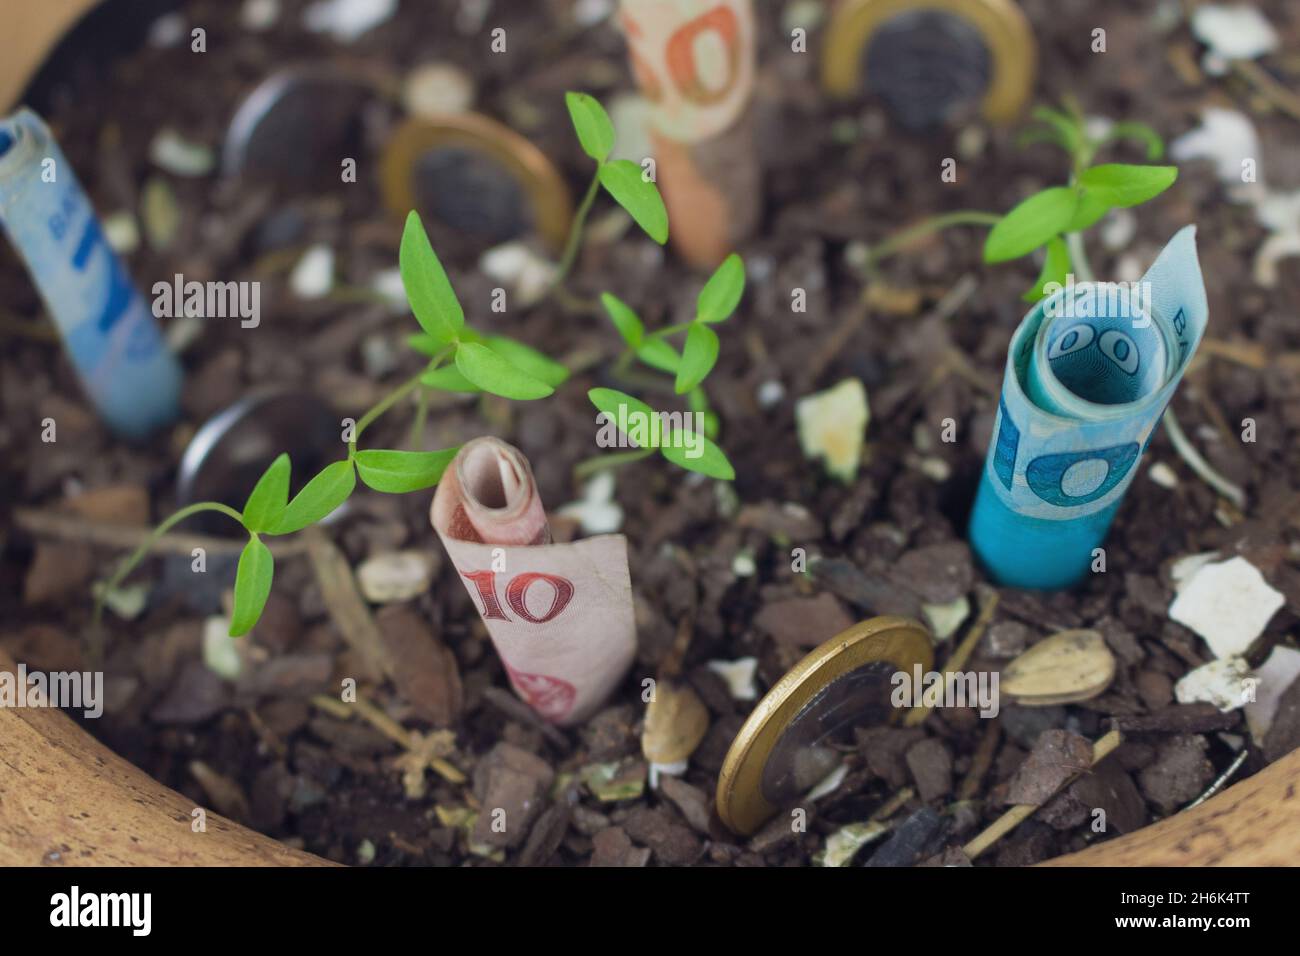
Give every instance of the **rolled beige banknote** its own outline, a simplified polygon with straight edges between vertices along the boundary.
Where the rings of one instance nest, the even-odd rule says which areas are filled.
[[[754,148],[752,104],[756,63],[754,14],[751,0],[622,0],[620,20],[627,39],[633,70],[642,93],[651,104],[650,123],[657,167],[656,178],[668,211],[674,245],[686,261],[701,268],[715,268],[757,225],[760,206],[760,172]]]
[[[636,654],[636,634],[625,537],[607,534],[570,543],[552,543],[544,511],[528,461],[516,448],[493,437],[482,437],[466,443],[446,471],[436,491],[430,513],[432,523],[485,624],[517,694],[545,719],[563,725],[578,723],[596,711],[624,675]]]

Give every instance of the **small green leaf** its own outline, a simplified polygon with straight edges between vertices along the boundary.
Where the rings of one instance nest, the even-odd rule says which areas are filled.
[[[1044,106],[1038,106],[1032,112],[1032,117],[1052,130],[1056,143],[1072,156],[1079,151],[1083,134],[1078,122],[1067,113]]]
[[[681,363],[676,374],[675,389],[678,394],[685,394],[700,384],[712,369],[718,358],[720,344],[717,334],[708,326],[700,322],[694,322],[690,326],[685,343]]]
[[[1068,187],[1052,187],[1030,196],[1015,207],[994,225],[987,237],[984,248],[984,262],[995,263],[1018,258],[1045,244],[1048,240],[1062,232],[1072,221],[1079,199],[1078,190]]]
[[[740,301],[745,287],[745,270],[743,260],[733,252],[721,264],[706,283],[697,300],[697,320],[706,323],[714,323],[723,321],[733,313]]]
[[[542,381],[527,374],[487,346],[479,343],[461,343],[457,348],[455,360],[456,368],[473,384],[490,393],[517,400],[529,400],[547,397],[553,393],[553,387]]]
[[[454,365],[447,365],[428,371],[421,376],[421,383],[430,388],[451,392],[476,393],[483,391],[479,387],[470,382]]]
[[[630,160],[622,159],[602,164],[598,173],[601,184],[653,240],[662,245],[667,241],[669,225],[666,208],[655,184],[643,178],[641,167]]]
[[[273,577],[274,561],[269,549],[254,533],[241,552],[238,563],[234,589],[234,600],[229,633],[229,637],[239,637],[248,633],[260,617],[270,592]]]
[[[531,377],[537,379],[554,388],[564,383],[569,377],[570,373],[567,367],[525,344],[505,336],[490,336],[484,342],[491,350]]]
[[[1178,167],[1120,164],[1104,164],[1087,169],[1079,176],[1079,184],[1112,207],[1130,207],[1148,201],[1171,186],[1178,176]]]
[[[287,502],[290,477],[290,461],[288,455],[282,453],[273,461],[260,478],[247,499],[242,513],[244,527],[251,532],[266,531],[275,524],[285,509]]]
[[[1165,148],[1163,140],[1153,128],[1145,123],[1133,121],[1115,122],[1100,140],[1098,145],[1122,139],[1133,140],[1146,146],[1146,158],[1150,163],[1163,158]]]
[[[406,337],[406,344],[413,350],[430,358],[438,356],[447,346],[447,342],[438,340],[426,333],[421,332],[412,334]]]
[[[357,452],[355,459],[360,478],[370,488],[385,493],[398,494],[421,490],[436,485],[460,448],[453,448],[430,452],[415,452],[396,450],[365,450]]]
[[[348,499],[355,486],[356,476],[352,461],[344,460],[326,466],[301,489],[288,504],[277,523],[267,533],[277,535],[292,533],[313,524],[327,516]]]
[[[399,250],[399,270],[410,305],[422,329],[437,343],[444,344],[455,339],[457,332],[464,326],[464,314],[448,278],[431,246],[418,213],[413,210],[408,214]]]
[[[567,92],[564,98],[577,136],[584,152],[599,163],[603,163],[608,157],[614,143],[615,135],[614,126],[602,105],[593,97],[585,93]]]
[[[1080,192],[1079,201],[1072,220],[1063,232],[1079,232],[1089,228],[1101,219],[1111,209],[1111,205],[1095,192],[1085,189]]]
[[[1064,286],[1071,267],[1071,258],[1065,241],[1059,237],[1053,237],[1046,245],[1046,254],[1042,269],[1035,286],[1022,296],[1025,302],[1035,303],[1045,295],[1044,288],[1047,284],[1054,282]]]
[[[675,374],[681,362],[681,356],[673,346],[664,339],[656,335],[646,337],[636,353],[639,359],[647,365],[660,371]]]
[[[660,446],[660,452],[669,461],[683,468],[723,480],[733,480],[735,476],[734,468],[719,447],[703,435],[694,432],[688,433],[675,429]]]
[[[651,423],[657,418],[657,414],[649,405],[628,394],[610,388],[594,388],[588,391],[588,396],[594,406],[601,412],[618,428],[621,422],[641,432],[631,438],[642,437],[647,440],[647,445],[641,447],[656,447],[659,430]],[[639,428],[636,424],[638,420],[642,423]]]
[[[632,309],[611,293],[606,292],[601,294],[600,301],[620,335],[631,349],[638,350],[642,345],[644,338],[644,324]]]

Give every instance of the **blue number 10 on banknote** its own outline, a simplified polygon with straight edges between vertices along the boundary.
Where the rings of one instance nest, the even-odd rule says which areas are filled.
[[[149,306],[106,241],[95,212],[46,126],[31,110],[22,110],[8,119],[0,118],[0,224],[25,263],[57,327],[85,390],[106,422],[122,435],[136,439],[177,416],[181,367],[166,346]]]
[[[1059,588],[1074,584],[1088,572],[1167,405],[1202,337],[1209,312],[1195,244],[1195,227],[1185,227],[1172,238],[1140,283],[1072,283],[1045,297],[1022,321],[1012,337],[996,421],[968,532],[973,550],[996,581],[1012,587]]]

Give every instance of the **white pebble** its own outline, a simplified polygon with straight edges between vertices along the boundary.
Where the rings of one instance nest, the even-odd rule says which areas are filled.
[[[178,45],[187,34],[187,23],[185,17],[177,11],[159,16],[150,26],[147,38],[149,45],[156,48],[169,48]]]
[[[1136,216],[1127,208],[1115,208],[1108,213],[1101,223],[1099,229],[1099,234],[1104,247],[1112,251],[1120,251],[1126,248],[1136,235],[1137,221]]]
[[[169,128],[164,128],[156,133],[149,147],[149,155],[152,162],[160,168],[174,175],[184,177],[202,177],[211,172],[215,164],[215,155],[208,146],[187,140],[176,131]]]
[[[923,604],[922,610],[933,632],[935,641],[943,641],[952,636],[970,614],[969,600],[963,596],[948,604]]]
[[[721,676],[726,683],[733,700],[750,701],[757,699],[757,689],[755,685],[755,678],[757,667],[757,659],[753,657],[747,657],[732,661],[715,660],[707,662],[709,669]]]
[[[399,269],[393,268],[375,273],[371,278],[370,286],[385,302],[394,312],[405,313],[409,308],[404,285]]]
[[[1255,127],[1250,118],[1240,111],[1218,107],[1206,107],[1202,112],[1202,125],[1176,138],[1170,145],[1169,154],[1172,159],[1181,162],[1198,159],[1207,159],[1213,162],[1217,176],[1222,183],[1238,185],[1242,182],[1243,160],[1248,159],[1258,162],[1260,155],[1260,143]]]
[[[391,18],[398,8],[398,0],[318,0],[303,12],[303,23],[309,31],[329,34],[339,43],[352,43],[370,30]]]
[[[1163,488],[1173,489],[1178,486],[1179,480],[1177,475],[1170,466],[1163,462],[1154,462],[1148,470],[1148,477]]]
[[[356,572],[361,591],[367,600],[377,604],[387,604],[409,600],[427,591],[434,573],[434,561],[426,551],[409,550],[376,555],[363,562]]]
[[[562,506],[557,513],[577,520],[584,534],[591,535],[616,533],[622,525],[624,514],[622,509],[618,504],[611,502],[578,501]]]
[[[333,286],[334,256],[332,248],[321,243],[308,249],[295,266],[289,278],[289,286],[296,297],[303,299],[316,299],[327,295]]]
[[[747,550],[742,550],[737,553],[733,559],[731,567],[733,573],[736,577],[745,578],[751,577],[758,571],[753,553]]]
[[[936,456],[928,456],[918,459],[916,466],[923,475],[938,483],[945,483],[951,476],[951,466],[943,459]]]
[[[1252,735],[1257,745],[1262,744],[1276,714],[1281,697],[1300,676],[1300,650],[1283,646],[1276,646],[1263,664],[1255,673],[1254,700],[1246,700],[1245,715]]]
[[[870,414],[866,391],[861,381],[850,377],[828,390],[800,399],[795,408],[799,436],[804,455],[810,459],[823,458],[828,473],[844,482],[851,482],[857,473]]]
[[[1229,60],[1253,59],[1275,50],[1278,45],[1278,36],[1269,22],[1256,7],[1246,4],[1223,5],[1211,4],[1196,8],[1192,16],[1192,29],[1197,38],[1219,56]]]
[[[1188,672],[1175,684],[1175,697],[1178,702],[1184,704],[1200,702],[1209,702],[1224,713],[1244,706],[1246,702],[1245,681],[1250,672],[1247,662],[1239,657],[1230,657],[1209,662]]]
[[[1178,593],[1169,609],[1170,617],[1194,631],[1205,639],[1215,656],[1222,659],[1242,655],[1262,632],[1272,617],[1285,603],[1284,595],[1269,585],[1257,568],[1239,555],[1223,562],[1207,564],[1197,570]]]
[[[517,299],[514,304],[521,307],[527,307],[539,301],[550,289],[557,269],[556,265],[537,253],[526,242],[512,241],[487,250],[480,258],[479,264],[482,272],[491,278],[509,287]]]
[[[1183,587],[1195,574],[1202,567],[1213,562],[1221,556],[1218,551],[1209,551],[1182,557],[1176,560],[1171,567],[1170,573],[1173,584],[1176,591],[1181,591]]]
[[[255,32],[265,31],[275,24],[280,15],[280,0],[245,0],[240,16],[241,25],[246,29]]]
[[[463,113],[471,108],[475,94],[474,83],[470,76],[455,65],[444,62],[429,62],[416,67],[407,75],[403,89],[403,101],[408,112],[415,116],[430,118]]]
[[[575,0],[572,6],[572,14],[575,24],[581,27],[590,27],[601,23],[613,13],[613,0]]]
[[[766,380],[758,386],[756,397],[759,406],[764,409],[769,409],[779,404],[785,396],[786,392],[784,385],[778,380]]]
[[[140,237],[138,225],[134,215],[127,211],[118,211],[107,216],[104,220],[104,232],[106,240],[112,249],[122,255],[128,255],[134,252],[139,247]]]
[[[399,360],[399,351],[390,335],[382,332],[373,332],[364,337],[360,344],[362,364],[367,376],[375,380],[381,379],[396,368]]]
[[[205,620],[203,631],[203,660],[208,669],[224,679],[232,681],[238,678],[242,668],[242,662],[239,649],[238,639],[229,636],[230,620],[223,616],[211,616]]]

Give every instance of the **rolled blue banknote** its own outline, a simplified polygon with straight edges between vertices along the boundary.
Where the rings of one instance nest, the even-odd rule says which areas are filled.
[[[1045,297],[1026,315],[1012,337],[996,421],[969,528],[970,546],[995,581],[1008,586],[1045,589],[1071,586],[1088,573],[1142,456],[1203,334],[1209,311],[1195,244],[1195,226],[1178,231],[1139,283],[1070,283]]]
[[[135,439],[176,418],[182,372],[166,343],[147,303],[106,241],[93,208],[45,124],[32,111],[25,109],[0,121],[0,224],[25,264],[60,333],[83,386],[102,418],[118,433]]]

